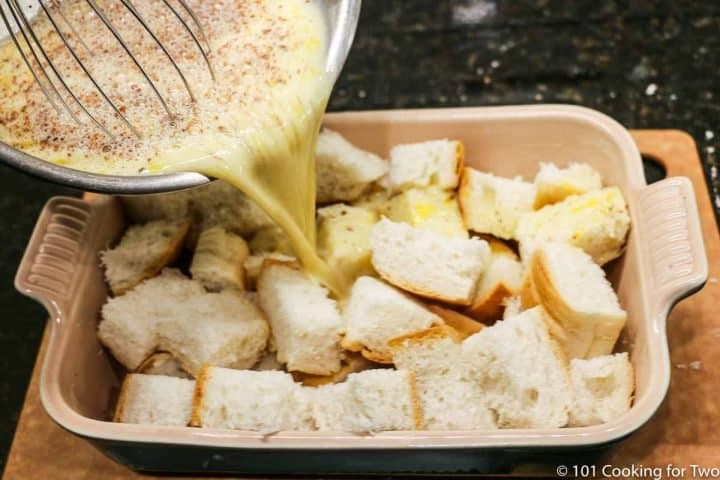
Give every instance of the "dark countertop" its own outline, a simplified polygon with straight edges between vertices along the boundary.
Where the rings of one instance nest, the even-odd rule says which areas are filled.
[[[518,104],[547,102],[581,104],[607,113],[630,128],[674,128],[689,131],[698,144],[706,177],[720,219],[720,34],[720,2],[668,1],[589,1],[519,0],[503,2],[488,0],[413,0],[390,2],[366,0],[354,48],[330,104],[331,110]],[[15,292],[12,283],[16,267],[40,209],[50,196],[76,193],[0,167],[0,237],[5,245],[0,254],[0,307],[4,313],[0,323],[0,460],[4,464],[46,319],[44,309]]]

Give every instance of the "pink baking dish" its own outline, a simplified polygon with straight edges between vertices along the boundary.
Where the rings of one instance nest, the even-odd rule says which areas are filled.
[[[602,426],[567,429],[428,432],[390,432],[362,436],[343,433],[281,432],[270,437],[251,432],[118,424],[109,421],[123,373],[96,339],[97,314],[107,295],[97,253],[117,239],[126,222],[118,200],[102,196],[86,200],[62,197],[52,198],[43,210],[16,277],[16,286],[21,292],[40,301],[49,310],[52,328],[40,383],[42,402],[49,415],[64,428],[91,441],[112,457],[139,470],[188,472],[315,473],[419,471],[489,471],[575,452],[594,451],[631,434],[654,414],[667,392],[670,374],[665,322],[674,303],[700,288],[707,278],[707,264],[693,190],[687,178],[669,178],[648,186],[644,177],[640,155],[628,132],[611,118],[581,107],[551,105],[511,107],[381,111],[327,115],[325,123],[361,147],[385,156],[393,144],[446,137],[460,139],[466,144],[468,164],[500,175],[532,177],[542,160],[563,164],[573,161],[587,162],[600,171],[607,183],[620,186],[628,202],[632,223],[626,254],[607,268],[630,318],[619,345],[630,352],[638,380],[633,408],[623,416]]]

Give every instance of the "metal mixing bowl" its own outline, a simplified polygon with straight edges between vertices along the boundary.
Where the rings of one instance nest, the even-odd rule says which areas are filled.
[[[201,185],[212,180],[200,173],[190,172],[152,175],[130,176],[103,175],[90,173],[57,165],[40,159],[0,142],[0,161],[14,168],[45,180],[83,190],[113,194],[138,194],[159,193],[185,189]],[[336,79],[342,68],[350,50],[357,26],[361,4],[361,0],[320,0],[326,16],[330,39],[326,62],[326,71]]]

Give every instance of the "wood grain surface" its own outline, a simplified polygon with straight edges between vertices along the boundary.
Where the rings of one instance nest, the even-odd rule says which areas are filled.
[[[672,369],[672,377],[668,397],[652,420],[633,435],[613,448],[599,463],[620,466],[631,464],[664,468],[669,464],[684,467],[696,464],[708,467],[720,465],[720,313],[720,239],[695,143],[687,133],[674,130],[645,130],[632,133],[643,153],[657,159],[666,167],[668,176],[687,176],[692,180],[696,192],[710,266],[708,283],[700,292],[679,303],[671,313],[668,324]],[[40,363],[45,351],[45,339],[39,353],[3,478],[7,480],[101,479],[105,480],[171,478],[139,475],[110,460],[83,440],[76,438],[53,423],[40,404],[38,385]],[[533,473],[523,468],[524,475],[547,475],[547,469]]]

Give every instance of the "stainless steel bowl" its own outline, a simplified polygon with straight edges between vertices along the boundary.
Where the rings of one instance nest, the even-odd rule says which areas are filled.
[[[43,179],[82,190],[112,194],[140,194],[159,193],[185,189],[198,186],[212,180],[200,173],[188,172],[155,175],[129,176],[103,175],[90,173],[57,165],[40,159],[0,142],[0,161],[11,167]],[[320,0],[325,12],[330,38],[326,61],[326,71],[336,79],[344,64],[353,41],[360,13],[361,0]]]

